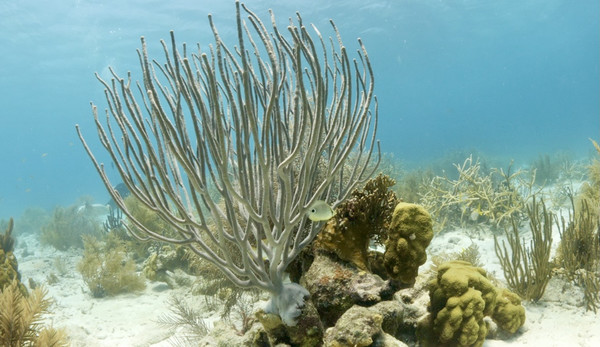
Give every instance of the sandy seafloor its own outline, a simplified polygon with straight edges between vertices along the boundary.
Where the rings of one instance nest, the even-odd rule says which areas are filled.
[[[23,283],[28,283],[29,278],[45,285],[54,303],[51,309],[52,315],[46,319],[55,326],[65,328],[73,346],[174,346],[173,334],[178,334],[159,324],[160,317],[169,313],[169,300],[172,296],[187,297],[201,309],[204,301],[201,297],[188,295],[189,288],[169,289],[164,283],[148,282],[145,290],[141,293],[119,295],[115,297],[93,298],[75,266],[81,258],[82,251],[60,252],[51,247],[40,246],[34,235],[25,235],[19,238],[15,253],[18,260]],[[600,346],[600,313],[587,312],[582,304],[582,291],[553,278],[549,284],[543,299],[537,303],[524,303],[526,310],[526,324],[509,340],[486,340],[483,346]],[[429,254],[458,252],[474,243],[478,246],[484,268],[496,278],[503,280],[503,274],[494,250],[493,239],[489,233],[477,237],[471,230],[460,229],[435,235],[428,249]],[[57,283],[50,285],[45,282],[49,273],[55,272],[54,259],[60,257],[67,263],[68,271]],[[206,311],[203,317],[209,325],[220,319],[219,312]],[[554,251],[559,241],[558,231],[554,228],[553,243]],[[424,272],[430,265],[430,260],[420,268],[420,273]],[[30,254],[24,257],[22,248],[25,243]],[[256,302],[256,309],[265,303]]]

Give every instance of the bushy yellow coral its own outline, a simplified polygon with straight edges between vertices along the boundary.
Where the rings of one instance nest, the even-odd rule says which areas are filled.
[[[166,236],[170,236],[174,233],[171,226],[154,211],[143,204],[134,196],[130,196],[125,199],[125,204],[129,213],[146,228],[155,232],[163,234]],[[144,235],[131,223],[129,223],[129,227],[135,232]]]
[[[42,323],[44,315],[48,313],[51,302],[47,297],[47,290],[41,287],[37,287],[28,295],[23,294],[20,288],[20,283],[14,280],[0,292],[0,345],[8,347],[33,346],[54,346],[59,347],[68,345],[66,334],[63,329],[56,329],[52,327],[45,327]]]
[[[98,236],[102,235],[102,229],[100,224],[96,218],[81,211],[81,206],[74,206],[65,208],[60,206],[55,208],[51,219],[42,227],[41,232],[40,240],[43,244],[50,245],[59,250],[64,251],[70,248],[83,248],[82,235],[91,235]]]
[[[0,292],[15,280],[20,291],[23,295],[28,295],[26,288],[20,281],[20,275],[18,271],[18,263],[13,251],[15,242],[12,236],[13,227],[14,225],[12,217],[8,223],[7,227],[4,234],[0,234]]]
[[[141,290],[145,288],[144,278],[136,274],[136,268],[134,262],[127,257],[126,250],[122,242],[110,234],[107,238],[106,242],[102,242],[91,236],[84,236],[84,257],[78,265],[78,269],[82,275],[84,281],[88,286],[94,297],[112,296],[121,293],[137,291]]]
[[[14,280],[20,280],[16,258],[12,252],[5,253],[4,250],[0,249],[0,291]],[[26,290],[23,286],[22,291]]]
[[[368,261],[369,245],[371,240],[381,244],[386,237],[386,233],[392,218],[392,213],[399,200],[393,191],[389,190],[396,182],[388,176],[380,174],[378,176],[368,181],[363,189],[353,191],[350,198],[337,207],[335,216],[329,220],[324,229],[317,237],[315,244],[316,248],[324,249],[334,252],[340,259],[348,261],[365,270],[369,269]]]
[[[15,242],[13,237],[12,236],[13,229],[14,225],[13,219],[11,217],[9,220],[5,231],[4,234],[0,234],[0,250],[4,251],[5,253],[12,252],[14,249],[14,244]]]
[[[598,154],[597,158],[594,158],[588,167],[587,179],[581,186],[576,205],[577,210],[581,210],[586,203],[593,207],[589,210],[592,212],[594,218],[597,219],[600,217],[600,208],[596,208],[600,205],[600,145],[593,140],[591,140]]]

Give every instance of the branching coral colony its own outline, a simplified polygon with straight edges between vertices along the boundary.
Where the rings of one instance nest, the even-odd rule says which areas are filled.
[[[380,175],[357,191],[377,167],[380,158],[375,139],[377,107],[373,92],[373,76],[367,53],[361,42],[357,59],[351,61],[334,24],[335,38],[326,43],[317,30],[314,41],[299,15],[289,25],[286,35],[278,30],[274,17],[270,33],[255,14],[236,2],[238,40],[235,50],[227,48],[209,17],[216,44],[206,53],[191,53],[185,45],[179,50],[172,33],[170,45],[163,42],[166,64],[149,59],[144,38],[139,54],[143,75],[138,94],[132,90],[130,76],[123,80],[111,68],[112,81],[99,80],[104,86],[108,104],[105,120],[100,121],[96,107],[92,106],[101,143],[111,157],[135,204],[125,200],[110,182],[102,164],[97,161],[77,126],[78,135],[111,195],[128,220],[122,226],[141,240],[149,239],[185,246],[241,288],[258,288],[272,295],[266,309],[256,314],[270,340],[308,346],[346,344],[350,332],[336,320],[330,322],[339,333],[323,336],[323,309],[331,306],[331,296],[323,295],[322,306],[314,304],[318,291],[311,290],[314,299],[305,303],[310,291],[285,279],[288,267],[325,227],[320,243],[337,251],[317,254],[313,263],[333,265],[309,268],[301,284],[341,297],[339,282],[347,285],[337,313],[340,323],[356,321],[349,313],[369,311],[357,303],[381,303],[381,312],[369,315],[375,325],[359,345],[371,345],[374,336],[383,336],[385,305],[401,303],[392,300],[394,284],[412,286],[427,255],[425,251],[434,234],[431,216],[421,205],[399,201],[389,189],[395,181]],[[508,332],[515,332],[524,322],[524,312],[517,295],[492,287],[483,270],[461,262],[438,266],[438,282],[431,282],[431,325],[422,327],[430,341],[481,343],[488,328],[482,317],[489,315]],[[504,185],[479,174],[479,164],[469,159],[460,169],[460,187],[473,194],[462,201],[496,223],[516,214],[507,200],[516,199],[515,174],[498,171]],[[371,252],[368,247],[372,240],[385,245],[385,253]],[[145,272],[157,274],[160,269],[156,260]],[[328,213],[315,215],[316,206],[325,207]],[[147,215],[160,217],[150,227]],[[107,288],[90,281],[100,293]],[[244,329],[252,321],[246,312]],[[104,261],[92,261],[92,270]],[[471,280],[480,286],[468,290]],[[456,318],[464,319],[465,324],[455,325]],[[327,268],[326,279],[317,275]],[[344,260],[335,263],[331,253]],[[339,252],[341,246],[357,247]],[[100,248],[89,241],[87,248]],[[335,265],[334,277],[328,274]],[[334,219],[332,209],[340,213]],[[483,190],[473,189],[482,183]],[[451,199],[446,206],[456,205]]]
[[[583,200],[579,208],[576,208],[571,196],[571,209],[567,218],[562,217],[556,221],[561,236],[561,240],[555,261],[562,271],[563,270],[569,280],[575,280],[584,290],[584,299],[587,310],[592,310],[596,313],[600,305],[600,237],[599,222],[597,214],[593,213],[587,200]]]
[[[537,202],[535,196],[527,207],[527,212],[529,219],[529,223],[532,234],[532,240],[529,247],[525,244],[520,235],[518,221],[512,218],[512,232],[505,231],[510,250],[509,252],[504,241],[500,244],[494,234],[495,250],[505,275],[509,288],[526,300],[532,300],[536,302],[541,299],[551,275],[552,269],[550,261],[550,254],[552,242],[552,234],[553,214],[546,209],[544,202]]]
[[[482,173],[480,162],[470,156],[461,164],[455,164],[458,174],[458,179],[453,179],[443,176],[434,176],[420,195],[420,203],[429,211],[436,222],[435,230],[440,231],[447,227],[454,226],[463,226],[468,223],[483,220],[487,221],[493,226],[502,226],[510,225],[511,219],[515,218],[520,222],[525,216],[526,204],[542,187],[534,187],[535,173],[528,175],[523,169],[511,173],[512,165],[506,170],[500,169],[492,169],[490,173]]]
[[[566,187],[565,194],[570,202],[567,216],[554,214],[547,210],[543,202],[537,204],[534,196],[527,209],[532,237],[529,248],[523,244],[517,221],[512,220],[512,232],[506,231],[510,253],[503,241],[501,246],[495,236],[495,249],[510,288],[526,299],[536,301],[542,297],[547,283],[552,274],[556,274],[576,283],[583,288],[586,309],[596,312],[600,306],[600,278],[599,274],[600,264],[600,223],[598,213],[600,202],[598,198],[598,190],[600,186],[600,175],[594,175],[600,171],[600,163],[596,159],[590,167],[589,181],[583,185],[576,203],[572,190]],[[555,222],[560,234],[560,242],[554,263],[550,263],[550,256],[552,227]],[[600,155],[600,148],[594,141],[594,145]]]
[[[43,323],[44,315],[48,314],[51,301],[47,297],[47,291],[39,286],[30,293],[25,296],[20,289],[18,281],[14,280],[11,284],[0,291],[0,345],[8,347],[35,346],[53,346],[60,347],[69,345],[65,331],[61,329],[56,329],[52,327],[45,327]]]
[[[208,16],[216,44],[206,52],[191,53],[186,45],[179,49],[171,33],[171,46],[163,42],[166,64],[148,59],[145,39],[139,54],[144,82],[137,85],[141,95],[136,97],[130,76],[121,79],[111,68],[112,81],[99,80],[104,86],[109,106],[104,126],[94,105],[93,110],[100,139],[132,195],[169,224],[175,232],[172,236],[150,229],[135,219],[117,190],[113,189],[102,164],[98,163],[77,127],[80,138],[115,202],[136,228],[128,228],[141,239],[154,239],[176,244],[183,244],[214,265],[240,287],[257,287],[272,294],[267,311],[278,314],[287,325],[295,325],[308,292],[298,284],[285,282],[287,267],[315,237],[323,223],[309,220],[307,214],[315,203],[324,200],[334,208],[355,188],[371,176],[369,168],[375,144],[377,109],[373,94],[373,75],[367,52],[359,39],[358,58],[351,60],[335,26],[331,21],[336,37],[326,42],[315,28],[312,39],[299,14],[296,23],[290,22],[286,35],[278,29],[271,14],[272,32],[268,31],[261,20],[242,4],[236,3],[238,43],[235,49],[228,48]],[[233,247],[240,256],[234,258],[228,250]],[[248,17],[243,21],[242,8]],[[218,193],[215,199],[213,186]]]
[[[41,287],[35,288],[32,292],[28,292],[24,285],[20,281],[20,276],[16,258],[13,252],[15,240],[12,236],[14,223],[11,217],[4,233],[0,235],[0,345],[9,347],[28,346],[67,346],[66,334],[63,330],[46,327],[42,323],[44,316],[48,313],[51,302],[47,297],[47,291]]]
[[[582,185],[578,197],[574,196],[573,191],[567,190],[567,196],[570,202],[570,209],[567,216],[562,215],[555,219],[560,233],[561,239],[554,262],[557,267],[556,274],[566,276],[568,280],[573,280],[584,289],[584,301],[587,309],[596,312],[600,306],[600,160],[597,156],[588,167],[588,180]],[[591,141],[600,157],[600,147],[596,141]]]

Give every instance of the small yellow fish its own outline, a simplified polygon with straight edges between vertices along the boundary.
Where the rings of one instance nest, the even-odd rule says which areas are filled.
[[[324,221],[328,220],[334,216],[335,214],[334,210],[323,200],[317,200],[311,205],[307,214],[309,219],[316,222],[320,221]]]
[[[478,217],[483,215],[482,209],[481,211],[481,206],[479,203],[477,209],[472,211],[470,215],[470,219],[475,222],[480,218]]]

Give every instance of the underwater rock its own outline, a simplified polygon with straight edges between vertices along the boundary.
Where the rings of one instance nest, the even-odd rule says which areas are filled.
[[[323,328],[319,319],[317,311],[311,303],[307,302],[298,318],[296,325],[292,327],[285,325],[279,316],[275,314],[267,313],[262,309],[255,313],[256,319],[251,324],[246,332],[242,334],[234,325],[225,321],[217,321],[205,337],[201,339],[197,345],[202,347],[225,346],[256,346],[261,347],[282,346],[290,346],[313,347],[322,345],[323,337]]]
[[[109,212],[109,206],[111,205],[105,204],[107,205],[99,204],[93,204],[89,202],[85,202],[85,203],[76,207],[76,213],[87,217],[93,219],[100,218],[104,218]]]
[[[323,338],[324,330],[323,326],[320,320],[319,315],[314,305],[310,301],[306,301],[302,309],[300,316],[298,317],[294,326],[290,326],[284,323],[279,315],[266,312],[262,310],[258,311],[255,315],[259,322],[261,323],[269,338],[271,345],[291,344],[293,346],[311,347],[320,346]]]
[[[188,269],[189,265],[185,255],[185,248],[177,246],[165,245],[156,249],[151,249],[154,251],[144,261],[142,271],[146,278],[152,281],[164,282],[171,288],[176,288],[182,285],[191,285],[192,279],[181,269]]]
[[[404,317],[404,306],[399,302],[395,300],[381,301],[368,309],[381,315],[383,319],[382,322],[382,330],[386,333],[392,336],[396,336],[401,330],[404,325],[403,319]]]
[[[382,315],[374,311],[373,309],[355,305],[344,313],[336,323],[335,326],[330,328],[326,331],[323,345],[329,347],[353,347],[376,346],[405,346],[407,345],[399,341],[391,335],[384,332],[382,326],[384,319]]]
[[[360,347],[372,345],[376,336],[382,334],[382,326],[383,317],[367,308],[359,306],[354,306],[343,314],[333,327],[326,330],[324,344],[326,346],[355,346]]]
[[[556,269],[553,275],[548,282],[542,300],[546,302],[554,302],[575,307],[585,307],[585,298],[584,289],[581,287],[576,285],[575,281],[569,279],[564,269]]]
[[[374,342],[373,346],[388,347],[408,347],[408,346],[405,342],[400,341],[391,335],[384,332],[384,333],[376,337],[376,339]]]
[[[428,307],[430,300],[428,288],[429,276],[418,276],[413,287],[407,288],[397,291],[394,295],[394,301],[398,303],[402,306],[402,320],[397,332],[394,336],[403,341],[412,345],[416,345],[416,328],[419,321],[428,314]],[[385,330],[385,324],[383,326]]]
[[[354,305],[371,306],[383,300],[391,299],[394,291],[389,281],[384,281],[378,276],[359,269],[353,264],[345,262],[336,262],[333,255],[318,253],[315,258],[310,268],[303,276],[300,282],[311,294],[311,300],[320,314],[323,324],[327,327],[334,325],[338,318],[347,310]]]
[[[153,253],[144,261],[142,271],[144,275],[148,280],[162,282],[167,284],[170,289],[177,287],[175,280],[170,276],[170,271],[166,267],[161,258],[159,254]]]
[[[197,346],[202,347],[227,346],[250,346],[267,347],[271,346],[266,333],[261,324],[257,323],[253,324],[245,334],[241,335],[236,331],[232,325],[221,320],[216,322],[205,337],[198,341]]]

